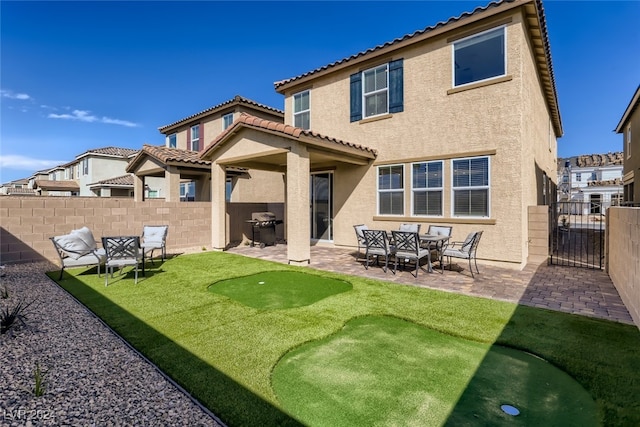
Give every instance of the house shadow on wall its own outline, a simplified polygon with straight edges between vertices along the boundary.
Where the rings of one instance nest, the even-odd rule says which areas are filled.
[[[11,233],[3,227],[0,227],[0,264],[27,262],[36,262],[49,261],[40,253]]]

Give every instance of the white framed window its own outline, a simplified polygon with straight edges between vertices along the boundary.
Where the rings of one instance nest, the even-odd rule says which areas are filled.
[[[453,86],[455,87],[506,75],[507,64],[506,53],[506,34],[505,25],[497,28],[485,31],[462,39],[453,43]]]
[[[404,215],[404,165],[392,165],[388,166],[378,166],[378,186],[377,190],[378,196],[378,213],[381,215]]]
[[[490,217],[490,162],[489,157],[474,157],[470,158],[452,159],[452,211],[454,217]]]
[[[364,118],[388,113],[388,86],[388,63],[362,72],[363,89],[362,94],[363,98],[362,103],[364,107]]]
[[[576,173],[575,178],[576,181],[579,182],[581,181],[581,173]]]
[[[167,144],[169,148],[177,148],[177,136],[174,132],[174,134],[172,134],[167,137],[168,142]]]
[[[84,158],[82,162],[82,165],[83,175],[88,175],[89,171],[89,160],[88,158]]]
[[[195,182],[193,181],[187,181],[189,182],[184,182],[180,183],[180,200],[183,201],[195,201]]]
[[[190,128],[191,146],[191,150],[194,151],[200,151],[200,127],[199,125],[195,125]]]
[[[293,95],[293,118],[294,126],[304,129],[310,129],[310,93],[309,89]]]
[[[223,130],[228,129],[226,128],[230,127],[233,122],[233,113],[229,113],[222,116],[222,124]]]
[[[233,179],[229,177],[227,177],[225,183],[225,201],[227,202],[231,202],[232,193],[233,189]]]
[[[627,155],[626,157],[629,158],[631,157],[631,147],[632,149],[631,140],[631,125],[629,125],[627,129],[626,147]]]
[[[412,216],[443,216],[443,161],[418,162],[412,164]]]

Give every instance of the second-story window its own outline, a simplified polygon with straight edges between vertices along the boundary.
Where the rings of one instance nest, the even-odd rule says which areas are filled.
[[[453,73],[454,87],[505,75],[506,73],[506,43],[505,26],[483,32],[460,40],[453,44]]]
[[[388,64],[383,65],[363,72],[363,95],[364,117],[369,117],[388,113]]]
[[[403,111],[403,58],[376,67],[350,75],[350,121],[352,122],[388,113],[397,113]]]
[[[627,153],[627,158],[630,158],[631,156],[631,147],[632,149],[631,140],[631,125],[629,125],[627,131],[626,145]]]
[[[82,162],[82,171],[83,175],[88,175],[89,171],[89,165],[88,158],[84,158]]]
[[[168,147],[171,148],[176,148],[177,146],[177,138],[176,134],[172,134],[168,136]]]
[[[576,173],[576,181],[579,182],[581,181],[581,173]]]
[[[294,126],[304,129],[310,129],[310,104],[309,100],[310,94],[308,90],[298,93],[293,96],[293,106]]]
[[[223,115],[222,119],[223,123],[223,130],[228,129],[226,128],[230,127],[233,122],[233,113],[230,113]]]
[[[196,151],[200,151],[200,127],[201,126],[197,125],[196,126],[192,126],[190,130],[191,150]]]

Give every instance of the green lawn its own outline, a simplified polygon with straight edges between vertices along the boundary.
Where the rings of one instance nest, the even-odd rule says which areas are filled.
[[[601,425],[640,425],[640,332],[633,326],[483,299],[267,262],[226,253],[206,253],[181,256],[153,266],[136,286],[131,275],[116,277],[107,288],[93,270],[72,270],[59,283],[229,425],[335,425],[328,413],[368,424],[459,425],[498,424],[496,416],[521,425],[542,425],[534,413],[568,412],[565,419],[554,418],[558,425],[584,425],[583,415]],[[495,408],[504,402],[521,408],[521,414],[510,419]],[[273,271],[298,272],[288,286],[279,286]],[[386,397],[403,403],[403,411],[378,403]],[[454,347],[469,360],[461,364],[452,354]],[[373,387],[378,397],[370,400],[365,393]],[[300,372],[314,372],[312,376],[302,383]],[[324,287],[318,278],[337,279]],[[334,386],[343,373],[346,386]],[[308,286],[309,293],[300,292],[301,285]],[[560,385],[552,381],[565,375]],[[368,413],[366,422],[358,414]]]

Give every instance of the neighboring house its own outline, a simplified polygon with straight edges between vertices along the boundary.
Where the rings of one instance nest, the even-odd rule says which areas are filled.
[[[285,124],[244,113],[206,147],[201,157],[212,162],[212,247],[225,248],[224,169],[231,166],[275,171],[285,175],[285,222],[289,262],[303,264],[310,261],[310,243],[319,242],[341,246],[356,246],[353,224],[363,223],[372,228],[391,230],[406,222],[453,225],[453,240],[463,240],[471,230],[485,230],[478,254],[483,260],[522,269],[528,258],[528,206],[555,202],[557,151],[557,140],[563,133],[554,80],[546,23],[541,1],[530,0],[496,2],[283,81],[275,82],[275,90],[285,96]]]
[[[35,189],[38,195],[62,196],[133,197],[133,178],[124,177],[126,167],[129,161],[139,150],[115,147],[104,147],[89,150],[79,155],[73,160],[65,164],[46,170],[39,171],[29,178],[28,188]]]
[[[640,107],[640,84],[615,129],[618,134],[623,134],[624,169],[623,170],[624,202],[631,204],[640,204],[640,185],[634,185],[640,182]]]
[[[23,178],[5,183],[0,186],[0,195],[21,195],[19,196],[28,195],[37,195],[36,192],[28,187],[29,182],[29,178]]]
[[[67,179],[73,179],[79,184],[79,196],[118,197],[131,197],[131,191],[122,192],[123,188],[120,180],[117,184],[111,185],[104,182],[126,174],[126,169],[129,162],[140,150],[134,149],[109,146],[89,150],[79,155],[72,161],[65,165],[66,175]],[[134,185],[131,185],[127,190],[132,190]]]
[[[609,206],[621,205],[622,200],[623,152],[597,154],[575,156],[558,160],[558,183],[559,190],[558,195],[559,201],[585,202],[581,212],[576,211],[577,204],[571,208],[572,213],[604,213]]]
[[[39,171],[29,178],[29,182],[28,187],[34,190],[37,195],[44,196],[77,196],[79,193],[79,187],[77,181],[66,179],[65,174],[65,165],[60,165],[50,169]]]
[[[135,194],[136,200],[159,197],[169,201],[210,201],[210,175],[211,167],[210,162],[200,159],[199,154],[203,151],[206,141],[210,141],[227,128],[242,114],[246,113],[275,122],[282,122],[284,115],[282,111],[256,102],[240,96],[236,97],[168,125],[158,128],[166,140],[165,147],[146,145],[131,162],[127,168],[127,172],[133,173],[138,181]],[[245,188],[251,181],[248,177],[257,178],[263,190],[255,194],[263,201],[282,201],[283,197],[281,178],[258,170],[254,173],[241,169],[230,168],[226,178],[227,200],[241,201],[253,193]],[[276,191],[267,181],[280,178]]]

